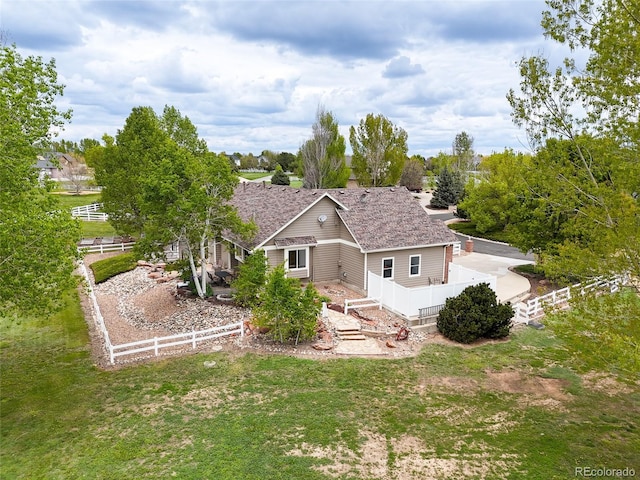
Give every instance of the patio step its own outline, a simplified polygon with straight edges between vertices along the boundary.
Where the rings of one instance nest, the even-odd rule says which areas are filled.
[[[340,340],[364,340],[367,338],[361,333],[361,329],[359,325],[357,326],[352,324],[350,325],[344,325],[336,327],[336,332]]]
[[[339,339],[344,341],[349,340],[358,340],[356,341],[364,340],[367,338],[362,334],[358,332],[338,332]]]

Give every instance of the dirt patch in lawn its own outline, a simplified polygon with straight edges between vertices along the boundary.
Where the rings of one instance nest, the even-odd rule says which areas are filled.
[[[461,439],[448,453],[438,454],[421,439],[410,435],[405,435],[388,439],[383,435],[367,430],[360,431],[363,441],[361,446],[356,452],[343,444],[327,447],[303,442],[287,453],[292,456],[309,457],[323,460],[322,465],[311,467],[324,474],[334,478],[346,476],[357,478],[374,478],[384,480],[408,480],[418,478],[458,479],[460,478],[503,479],[519,465],[518,455],[495,451],[489,444],[481,441],[467,442]]]

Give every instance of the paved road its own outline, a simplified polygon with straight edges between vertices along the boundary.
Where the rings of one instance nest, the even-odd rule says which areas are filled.
[[[474,238],[474,251],[479,253],[522,260],[526,260],[535,261],[534,257],[531,253],[526,255],[520,252],[517,248],[501,243]],[[445,221],[456,217],[451,213],[444,213],[442,214],[433,214],[432,217]],[[462,248],[464,248],[466,240],[470,237],[456,233],[456,235],[462,243]]]

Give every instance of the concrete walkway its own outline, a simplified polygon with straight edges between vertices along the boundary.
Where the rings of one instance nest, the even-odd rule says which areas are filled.
[[[529,260],[516,259],[478,253],[464,254],[458,257],[454,257],[453,263],[474,270],[496,276],[497,278],[497,296],[499,301],[503,302],[510,301],[514,303],[518,301],[529,293],[530,285],[528,279],[509,270],[509,268],[518,265],[535,263]]]

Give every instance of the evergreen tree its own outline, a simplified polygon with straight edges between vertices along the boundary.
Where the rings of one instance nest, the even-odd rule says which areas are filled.
[[[271,183],[274,185],[290,185],[290,180],[287,174],[283,170],[279,163],[277,164],[274,173],[271,178]]]
[[[446,167],[444,167],[437,181],[437,186],[430,203],[433,208],[447,208],[452,205],[456,205],[462,195],[464,190],[464,186],[459,172],[453,172]]]

